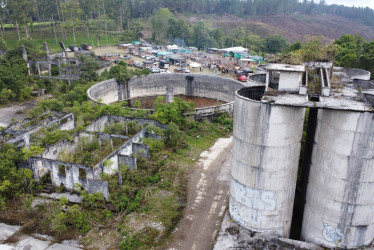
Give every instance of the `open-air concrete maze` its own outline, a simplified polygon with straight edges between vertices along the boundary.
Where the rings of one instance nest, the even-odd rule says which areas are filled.
[[[69,191],[74,190],[77,184],[89,193],[100,192],[107,201],[109,198],[109,189],[107,181],[101,181],[102,174],[107,174],[111,175],[118,174],[121,185],[121,176],[119,170],[119,164],[127,165],[131,170],[136,170],[137,166],[136,156],[139,154],[146,158],[150,157],[148,145],[142,143],[142,139],[150,137],[161,140],[161,136],[147,131],[147,125],[152,124],[158,128],[165,129],[165,126],[156,121],[148,119],[109,115],[106,115],[95,120],[87,127],[85,131],[80,131],[72,135],[71,138],[62,140],[52,145],[48,145],[41,155],[37,157],[30,157],[25,164],[20,165],[33,171],[34,180],[38,181],[47,174],[50,174],[53,187],[58,187],[62,186]],[[54,120],[45,121],[36,126],[24,128],[20,123],[10,125],[9,127],[2,131],[2,138],[9,143],[15,143],[20,147],[30,147],[30,136],[44,127],[50,126],[53,124],[59,124],[59,129],[63,130],[68,129],[74,129],[74,117],[72,113],[64,115],[56,116]],[[60,160],[59,158],[62,153],[73,153],[82,140],[92,141],[97,140],[100,145],[105,142],[109,142],[112,152],[93,166],[89,166]],[[103,133],[103,131],[107,125],[115,123],[121,123],[127,126],[126,122],[135,122],[141,126],[141,130],[131,137],[123,135]],[[120,144],[118,148],[113,148],[113,140],[120,139],[125,142]],[[7,134],[15,136],[7,136]]]
[[[173,94],[192,95],[218,99],[227,103],[218,107],[206,107],[199,115],[205,115],[220,111],[233,113],[234,122],[229,213],[232,219],[242,227],[251,231],[280,238],[289,238],[292,224],[297,176],[301,170],[301,184],[302,208],[297,212],[302,218],[301,240],[324,247],[357,248],[371,244],[374,238],[374,82],[370,80],[370,71],[333,67],[332,63],[307,63],[303,65],[268,64],[259,66],[256,74],[249,77],[247,84],[232,80],[214,76],[186,74],[153,74],[143,77],[135,77],[127,82],[120,83],[113,79],[96,84],[87,91],[91,100],[106,104],[141,96],[167,96],[171,100]],[[73,189],[76,182],[89,192],[101,192],[107,200],[109,196],[108,183],[100,180],[101,173],[117,174],[119,164],[124,164],[135,170],[137,161],[133,156],[137,151],[149,156],[149,148],[141,143],[141,137],[152,136],[144,128],[131,138],[121,135],[106,134],[102,132],[106,124],[134,120],[143,125],[152,123],[161,129],[165,126],[152,120],[107,115],[99,118],[83,131],[73,135],[71,140],[64,140],[47,147],[41,157],[33,157],[28,160],[29,168],[33,170],[35,179],[39,180],[43,175],[50,173],[53,185]],[[59,161],[56,156],[63,150],[73,149],[81,139],[86,137],[112,141],[116,137],[127,141],[93,167]],[[26,137],[8,129],[4,133],[9,132],[13,139],[28,141]],[[308,117],[303,155],[301,155],[303,127]],[[299,157],[303,158],[302,166],[299,170]],[[109,159],[110,165],[105,164]]]

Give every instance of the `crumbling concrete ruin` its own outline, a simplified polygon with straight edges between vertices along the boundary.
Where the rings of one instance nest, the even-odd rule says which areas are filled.
[[[356,248],[370,244],[374,238],[374,220],[373,211],[374,197],[372,193],[374,186],[374,115],[373,111],[374,99],[374,84],[370,81],[370,72],[356,69],[331,68],[329,64],[310,63],[298,66],[274,64],[260,67],[261,74],[252,76],[250,82],[252,86],[236,91],[234,122],[234,137],[232,155],[232,181],[230,191],[230,204],[229,209],[231,217],[242,226],[250,230],[287,238],[290,234],[303,128],[305,116],[305,108],[309,108],[308,126],[303,161],[302,174],[304,211],[302,225],[301,240],[328,247]]]
[[[50,174],[53,187],[58,187],[63,186],[68,190],[74,190],[78,184],[89,193],[93,193],[97,192],[102,193],[107,201],[109,198],[109,188],[107,182],[101,180],[102,174],[107,174],[111,175],[118,174],[120,184],[122,184],[121,175],[119,169],[120,164],[126,165],[132,170],[137,170],[137,161],[136,157],[140,155],[147,158],[150,156],[148,145],[142,143],[142,139],[150,137],[161,140],[161,136],[155,134],[151,131],[147,131],[147,125],[152,124],[164,130],[165,126],[154,120],[119,116],[107,115],[97,119],[83,131],[73,134],[71,138],[60,141],[52,145],[48,145],[41,156],[32,157],[28,159],[27,164],[22,164],[22,167],[31,169],[34,174],[34,178],[37,182],[46,175]],[[58,156],[62,153],[72,153],[82,139],[93,139],[98,140],[100,145],[104,141],[110,142],[112,152],[99,162],[93,166],[89,166],[60,160]],[[46,120],[37,126],[32,127],[22,130],[22,125],[28,122],[14,124],[2,131],[2,138],[8,138],[7,142],[14,143],[20,147],[30,146],[30,135],[38,131],[43,127],[58,123],[60,129],[74,129],[74,118],[73,114],[67,114],[52,120]],[[105,126],[112,123],[121,123],[125,124],[130,121],[135,122],[141,126],[141,130],[130,138],[129,136],[103,133]],[[116,149],[113,148],[113,139],[122,139],[124,142]],[[9,140],[9,135],[13,136]]]

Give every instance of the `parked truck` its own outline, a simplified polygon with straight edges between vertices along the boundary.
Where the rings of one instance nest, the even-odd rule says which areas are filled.
[[[159,67],[163,69],[168,69],[170,66],[169,62],[165,60],[160,60],[159,63]]]

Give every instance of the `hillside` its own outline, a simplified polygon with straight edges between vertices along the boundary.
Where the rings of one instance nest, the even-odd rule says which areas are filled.
[[[234,16],[227,15],[217,17],[216,15],[194,16],[186,17],[192,23],[202,20],[206,20],[213,23],[213,26],[222,28],[225,32],[237,27],[242,26],[263,38],[272,35],[282,35],[291,43],[300,40],[301,42],[306,35],[322,35],[326,37],[326,42],[330,42],[337,39],[346,34],[360,34],[368,41],[374,40],[374,28],[361,23],[356,20],[339,16],[329,15],[328,14],[320,15],[290,14],[277,14],[273,15],[266,15],[245,19]]]

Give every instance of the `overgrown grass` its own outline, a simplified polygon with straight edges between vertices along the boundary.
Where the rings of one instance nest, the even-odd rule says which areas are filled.
[[[58,158],[59,160],[68,162],[72,163],[88,165],[89,166],[93,166],[98,163],[117,148],[125,142],[125,140],[117,138],[112,138],[113,144],[113,148],[112,148],[109,140],[101,140],[101,144],[97,138],[81,138],[77,146],[72,151],[64,150],[59,153]]]

